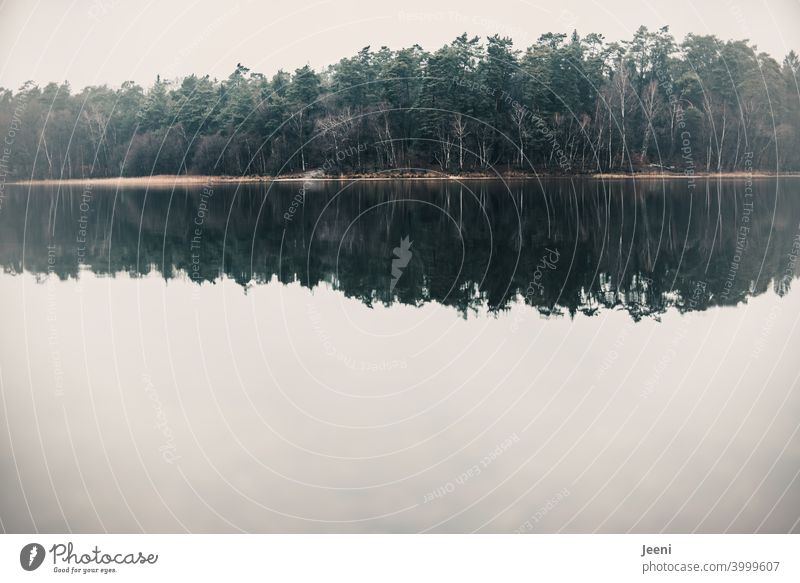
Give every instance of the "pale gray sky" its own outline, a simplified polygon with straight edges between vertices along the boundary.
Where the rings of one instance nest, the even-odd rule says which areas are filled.
[[[678,40],[689,32],[716,35],[724,39],[748,38],[781,61],[790,48],[800,49],[800,0],[743,0],[601,1],[561,0],[554,2],[523,0],[494,0],[487,2],[464,0],[404,0],[398,3],[375,0],[295,0],[215,2],[211,0],[158,1],[154,0],[5,0],[0,3],[0,86],[16,88],[29,78],[40,83],[69,80],[75,90],[90,84],[117,84],[130,79],[149,86],[157,74],[170,78],[195,73],[226,77],[238,62],[268,75],[280,68],[290,70],[308,63],[319,69],[366,46],[399,48],[416,43],[433,50],[463,32],[484,36],[496,32],[513,37],[518,48],[526,47],[547,31],[602,32],[609,40],[627,39],[640,24],[655,28],[668,24]]]

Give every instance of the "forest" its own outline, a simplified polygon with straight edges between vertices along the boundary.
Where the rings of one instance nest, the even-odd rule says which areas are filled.
[[[797,77],[800,60],[792,50],[780,63],[748,42],[691,34],[678,43],[666,26],[653,32],[641,26],[628,42],[607,42],[601,34],[547,33],[526,50],[515,48],[511,39],[496,35],[483,39],[464,34],[432,53],[417,45],[399,50],[366,48],[318,72],[307,65],[291,73],[281,70],[270,77],[239,64],[225,80],[193,75],[180,79],[157,78],[149,89],[128,81],[119,87],[91,86],[74,93],[68,82],[39,86],[30,81],[17,90],[0,88],[0,130],[5,137],[0,173],[5,180],[137,176],[156,174],[238,175],[332,175],[378,173],[520,173],[574,174],[604,172],[672,172],[679,174],[759,170],[773,172],[800,171],[800,94]]]

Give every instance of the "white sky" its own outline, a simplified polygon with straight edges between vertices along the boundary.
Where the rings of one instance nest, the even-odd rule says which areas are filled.
[[[601,32],[610,40],[627,39],[641,23],[653,29],[668,24],[679,41],[687,32],[716,35],[725,40],[747,38],[781,61],[790,48],[800,49],[800,0],[746,0],[600,1],[561,0],[554,2],[519,0],[493,0],[489,2],[466,0],[403,0],[396,2],[349,0],[233,0],[225,3],[208,0],[0,0],[0,86],[17,88],[28,78],[40,83],[69,80],[75,90],[90,84],[118,84],[129,79],[150,86],[157,73],[168,79],[193,73],[226,77],[238,62],[269,76],[280,68],[291,70],[307,63],[319,69],[366,46],[399,48],[416,43],[432,51],[464,31],[483,36],[497,32],[514,38],[517,49],[530,45],[544,32]]]

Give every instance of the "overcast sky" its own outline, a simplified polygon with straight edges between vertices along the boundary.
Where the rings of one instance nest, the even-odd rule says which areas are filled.
[[[625,1],[559,0],[555,2],[524,0],[494,0],[487,2],[464,0],[404,0],[397,2],[350,0],[234,0],[219,2],[208,0],[4,0],[0,2],[0,86],[17,88],[28,78],[40,83],[68,80],[76,90],[90,84],[118,84],[129,79],[150,86],[157,73],[168,79],[194,73],[226,77],[238,62],[267,75],[281,68],[292,70],[307,63],[319,69],[366,46],[399,48],[416,43],[434,50],[463,32],[482,36],[498,33],[514,38],[517,49],[529,46],[544,32],[578,30],[580,34],[599,32],[611,40],[627,39],[641,23],[653,29],[668,24],[678,40],[687,33],[714,34],[725,40],[747,38],[781,61],[790,48],[800,49],[800,0],[721,0]]]

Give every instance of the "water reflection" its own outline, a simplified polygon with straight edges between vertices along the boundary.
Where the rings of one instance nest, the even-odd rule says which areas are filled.
[[[795,272],[785,267],[797,234],[800,203],[797,180],[756,180],[751,198],[742,181],[701,182],[690,195],[684,181],[617,182],[553,180],[541,182],[436,182],[276,183],[269,185],[222,185],[150,189],[19,188],[9,193],[2,217],[2,265],[9,272],[55,273],[61,278],[76,277],[82,262],[97,274],[146,274],[156,270],[168,279],[186,277],[197,282],[217,280],[224,274],[246,287],[273,279],[314,287],[324,282],[368,305],[399,303],[417,305],[432,301],[456,308],[462,315],[482,307],[494,312],[523,301],[544,314],[593,314],[603,308],[624,308],[635,318],[659,315],[672,306],[682,311],[701,310],[714,305],[735,305],[772,287],[784,295]],[[396,255],[404,240],[408,245],[403,259]],[[404,260],[400,278],[392,274]]]
[[[684,183],[510,183],[380,182],[309,184],[307,196],[298,198],[302,183],[181,189],[7,189],[0,216],[0,464],[0,525],[9,532],[237,532],[659,532],[789,532],[800,526],[797,363],[793,349],[800,340],[800,289],[790,289],[796,270],[800,209],[795,180],[755,182],[752,212],[741,182],[708,183],[690,196]]]

